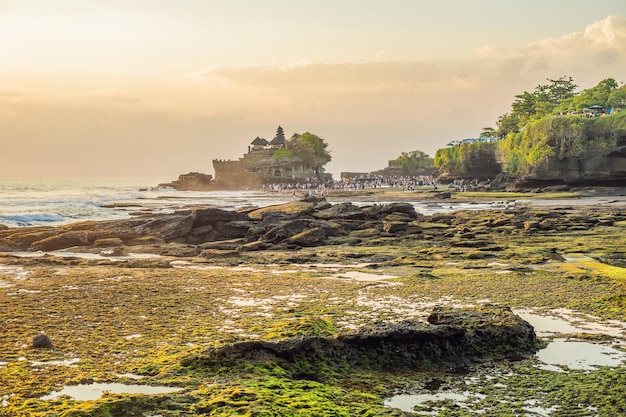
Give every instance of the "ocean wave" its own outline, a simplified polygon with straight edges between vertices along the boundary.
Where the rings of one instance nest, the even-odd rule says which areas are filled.
[[[65,217],[57,213],[28,213],[30,214],[10,215],[6,215],[0,216],[0,223],[6,223],[6,222],[19,225],[20,226],[29,226],[42,223],[62,222],[67,219]]]

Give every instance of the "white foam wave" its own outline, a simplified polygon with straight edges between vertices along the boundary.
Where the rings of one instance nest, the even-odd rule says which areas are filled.
[[[65,217],[57,213],[28,213],[30,214],[12,215],[6,215],[0,216],[0,223],[8,223],[27,226],[42,223],[57,222],[61,222],[65,220]]]

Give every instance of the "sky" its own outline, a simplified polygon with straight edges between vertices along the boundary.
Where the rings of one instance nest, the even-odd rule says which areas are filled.
[[[311,132],[325,139],[333,159],[325,168],[337,178],[344,171],[368,172],[381,169],[403,152],[421,150],[431,155],[450,141],[479,135],[484,127],[494,127],[498,116],[508,112],[516,95],[563,76],[571,76],[580,89],[589,88],[607,78],[626,83],[626,1],[534,0],[449,0],[445,2],[418,0],[265,0],[54,0],[0,0],[0,176],[148,176],[172,179],[185,172],[213,173],[212,159],[239,159],[256,136],[272,139],[279,124],[288,138],[294,133]]]

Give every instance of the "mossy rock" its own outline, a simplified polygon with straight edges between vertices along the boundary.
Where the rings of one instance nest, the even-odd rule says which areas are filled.
[[[298,201],[282,204],[269,206],[254,210],[248,213],[248,216],[252,219],[260,220],[265,216],[272,214],[284,214],[297,216],[298,215],[309,214],[313,212],[315,205],[313,202],[308,202]]]

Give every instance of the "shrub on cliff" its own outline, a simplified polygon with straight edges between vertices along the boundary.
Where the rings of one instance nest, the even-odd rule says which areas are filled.
[[[586,158],[592,155],[608,155],[618,144],[619,137],[626,137],[626,111],[602,117],[590,118],[578,116],[547,116],[528,124],[526,128],[517,133],[511,133],[503,140],[497,143],[497,152],[504,171],[515,177],[525,176],[536,170],[537,166],[551,158],[557,158],[561,160],[569,158]]]
[[[435,155],[434,164],[439,170],[442,176],[450,178],[477,178],[481,179],[492,178],[500,172],[500,168],[496,158],[496,143],[484,142],[473,142],[445,148],[438,149]]]

